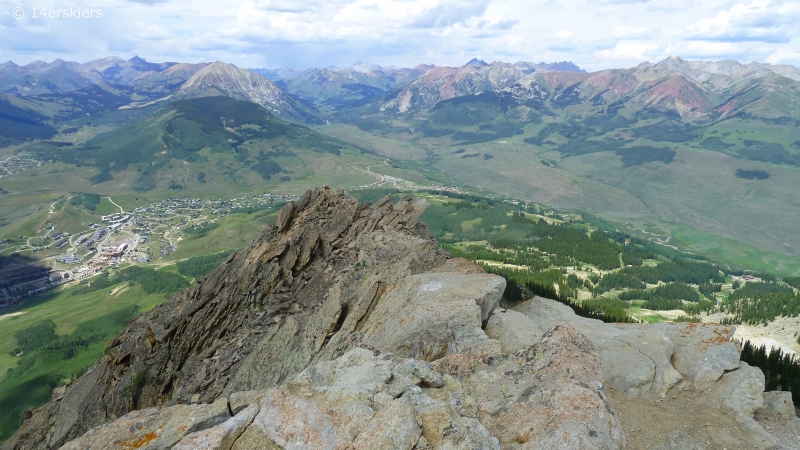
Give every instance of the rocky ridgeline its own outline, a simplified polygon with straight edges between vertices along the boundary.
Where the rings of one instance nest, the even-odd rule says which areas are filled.
[[[452,259],[438,247],[419,220],[426,202],[408,197],[393,205],[388,196],[370,208],[335,190],[324,188],[307,192],[296,204],[286,204],[273,227],[203,280],[136,319],[109,344],[104,357],[54,401],[28,415],[20,430],[1,448],[132,449],[136,448],[225,449],[434,449],[797,448],[800,426],[787,393],[762,393],[765,381],[760,371],[740,362],[730,327],[692,324],[616,325],[577,317],[567,306],[537,297],[508,311],[498,307],[506,282],[462,259]]]

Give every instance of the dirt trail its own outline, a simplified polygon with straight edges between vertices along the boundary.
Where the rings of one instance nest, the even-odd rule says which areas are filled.
[[[123,213],[124,211],[124,209],[113,201],[111,198],[112,197],[102,197],[100,198],[105,198],[109,200],[109,202],[116,206],[120,209],[120,213]]]

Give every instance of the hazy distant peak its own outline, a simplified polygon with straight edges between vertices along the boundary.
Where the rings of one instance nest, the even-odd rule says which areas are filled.
[[[309,71],[313,71],[317,69],[294,68],[286,67],[274,69],[258,68],[251,68],[250,71],[263,76],[271,80],[288,79],[293,79]]]
[[[349,69],[358,72],[369,72],[374,70],[378,70],[382,68],[381,66],[376,64],[364,61],[359,61],[349,67]]]
[[[575,72],[586,73],[586,71],[581,68],[570,61],[560,61],[562,62],[546,63],[543,62],[539,63],[539,67],[547,68],[553,71],[571,72]]]
[[[425,63],[417,65],[413,69],[413,70],[422,72],[426,72],[433,69],[437,67],[436,65],[432,64],[423,64]]]
[[[124,59],[114,56],[107,57],[91,60],[83,65],[96,65],[100,64],[109,65],[122,64],[126,61]]]
[[[769,76],[773,74],[778,74],[800,82],[800,69],[787,65],[773,65],[766,63],[758,63],[752,62],[746,65],[734,60],[708,61],[686,60],[676,56],[669,56],[652,67],[668,70],[678,71],[693,79],[702,82],[710,81],[712,77],[717,78],[723,77],[721,81],[715,81],[715,83],[723,83],[727,80],[735,80],[745,77],[756,77]]]
[[[587,72],[570,61],[566,61],[550,63],[541,62],[539,63],[521,61],[513,64],[513,67],[526,73],[539,72],[568,72],[585,73]],[[506,63],[499,62],[496,64],[504,64]]]

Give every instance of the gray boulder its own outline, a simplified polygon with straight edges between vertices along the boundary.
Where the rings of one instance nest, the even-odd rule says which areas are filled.
[[[83,436],[66,444],[65,449],[125,448],[230,450],[311,448],[396,449],[429,448],[434,449],[499,449],[499,443],[476,418],[462,416],[449,400],[450,395],[441,376],[427,362],[393,357],[358,347],[332,361],[319,363],[303,371],[283,387],[246,395],[257,399],[233,417],[228,416],[228,405],[224,400],[211,405],[180,405],[164,408],[150,408],[130,413],[115,421],[90,431]]]
[[[227,450],[231,448],[239,437],[252,422],[260,410],[260,403],[253,403],[234,416],[222,423],[208,429],[199,431],[192,433],[185,437],[173,447],[173,450],[205,450],[220,449]]]
[[[723,407],[743,416],[752,417],[753,413],[764,405],[764,400],[762,395],[764,391],[765,381],[763,373],[757,368],[752,367],[744,362],[740,362],[738,369],[728,373],[714,384],[707,396],[707,401],[710,406]]]
[[[484,274],[469,275],[446,273],[425,273],[410,276],[401,286],[387,293],[380,301],[369,318],[369,323],[365,326],[363,342],[370,346],[392,352],[400,356],[416,358],[431,361],[450,353],[500,353],[500,343],[487,338],[481,327],[498,304],[505,287],[505,280],[494,275]]]
[[[577,316],[569,306],[550,300],[536,297],[513,308],[528,317],[539,329],[562,323],[569,323],[579,328],[596,347],[603,361],[604,381],[633,398],[644,397],[664,398],[670,389],[706,391],[727,372],[739,368],[739,355],[737,346],[731,339],[735,328],[714,324],[675,323],[643,324],[606,324],[600,321]]]
[[[513,353],[525,347],[538,343],[546,330],[542,330],[531,320],[523,314],[514,310],[508,310],[500,308],[489,318],[485,330],[487,336],[500,342],[502,353],[505,354]]]

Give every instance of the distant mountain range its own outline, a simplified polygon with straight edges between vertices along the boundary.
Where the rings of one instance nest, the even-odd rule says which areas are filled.
[[[70,92],[100,83],[147,87],[151,85],[172,85],[181,83],[208,65],[208,63],[190,64],[169,62],[163,63],[152,63],[136,56],[126,61],[116,57],[108,57],[83,63],[69,62],[58,59],[51,63],[37,61],[23,66],[19,66],[10,61],[0,64],[0,93],[26,96]]]
[[[703,62],[671,57],[656,64],[644,63],[630,69],[612,69],[589,73],[577,70],[545,70],[522,63],[510,64],[499,62],[489,64],[475,60],[460,68],[438,67],[403,85],[384,97],[380,109],[385,112],[404,113],[415,109],[431,107],[441,101],[478,93],[492,91],[518,104],[559,109],[575,105],[586,104],[595,112],[607,112],[625,107],[638,110],[644,108],[677,114],[686,120],[697,121],[715,120],[746,111],[767,118],[791,117],[800,120],[800,113],[795,106],[798,96],[795,82],[800,81],[800,69],[791,66],[753,63],[745,65],[735,61]],[[548,67],[564,67],[572,63],[556,63]]]
[[[51,117],[65,119],[84,113],[97,113],[104,110],[146,107],[160,102],[208,96],[223,96],[256,103],[276,114],[283,114],[294,120],[313,121],[312,114],[307,107],[262,75],[222,62],[192,64],[174,63],[151,63],[137,56],[126,61],[113,56],[81,64],[57,60],[52,63],[36,62],[21,67],[10,61],[0,65],[0,94],[17,106]]]
[[[572,63],[486,62],[475,57],[460,68],[422,64],[412,68],[385,67],[362,61],[343,69],[334,67],[302,69],[241,69],[223,62],[188,64],[170,62],[152,63],[138,57],[127,60],[110,57],[82,63],[57,60],[51,63],[35,62],[21,67],[9,61],[0,65],[0,93],[14,105],[47,116],[62,118],[107,107],[120,108],[142,107],[161,101],[220,95],[256,103],[287,118],[313,123],[345,110],[354,110],[345,117],[408,112],[432,107],[442,101],[491,91],[513,103],[555,110],[585,103],[593,113],[625,108],[657,110],[676,114],[686,120],[703,122],[745,112],[772,119],[783,117],[800,119],[795,103],[798,96],[794,83],[800,80],[800,69],[791,66],[754,63],[745,65],[734,61],[704,62],[671,57],[656,64],[644,63],[629,69],[612,69],[588,73]]]
[[[404,84],[412,81],[434,70],[448,73],[459,70],[466,71],[487,72],[492,70],[488,68],[509,67],[520,75],[542,72],[560,71],[575,72],[586,72],[571,62],[539,63],[520,62],[512,64],[496,62],[491,64],[474,58],[460,68],[438,67],[431,64],[421,64],[411,68],[384,67],[368,62],[360,61],[349,67],[341,69],[334,66],[323,68],[297,69],[288,68],[272,69],[249,69],[272,80],[288,92],[306,100],[319,107],[331,106],[335,108],[350,107],[363,105]]]

